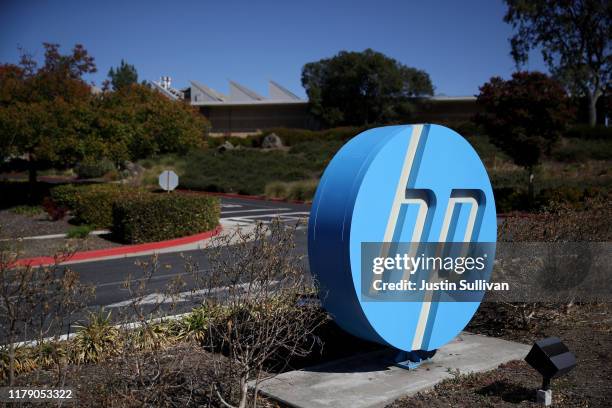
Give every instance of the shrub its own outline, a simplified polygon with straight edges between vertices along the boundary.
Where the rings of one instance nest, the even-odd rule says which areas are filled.
[[[56,221],[64,218],[67,212],[67,208],[62,206],[58,206],[51,197],[45,197],[43,200],[42,206],[44,210],[52,221]]]
[[[213,229],[218,225],[220,212],[219,198],[193,194],[161,193],[159,194],[137,194],[124,196],[114,204],[112,209],[113,231],[117,238],[128,243],[139,243],[165,240],[194,234]]]
[[[577,138],[586,140],[593,139],[599,139],[608,140],[612,139],[612,127],[598,126],[592,127],[588,125],[575,125],[569,129],[566,133],[566,137],[571,138]]]
[[[77,333],[74,340],[74,355],[73,360],[78,363],[98,363],[105,357],[112,354],[118,350],[118,343],[120,339],[120,334],[118,328],[113,325],[111,319],[111,312],[105,314],[103,310],[98,311],[100,312],[90,314],[88,324],[83,326],[77,326]]]
[[[542,189],[536,197],[536,201],[539,206],[543,208],[552,205],[560,204],[570,208],[578,209],[584,207],[584,205],[592,199],[599,199],[603,197],[606,197],[607,193],[604,189],[592,188],[586,188],[567,186],[562,186],[554,188],[548,188]]]
[[[85,187],[72,184],[63,184],[55,187],[51,189],[50,196],[52,200],[56,207],[61,207],[69,210],[73,210],[75,209],[78,196],[79,192]]]
[[[579,139],[575,138],[562,140],[562,143],[553,149],[552,156],[555,160],[565,162],[582,162],[590,159],[595,160],[612,160],[612,136],[608,139]]]
[[[314,164],[300,155],[294,155],[281,151],[270,151],[264,152],[253,149],[241,149],[219,153],[213,150],[201,151],[194,151],[186,156],[185,172],[181,178],[181,186],[188,189],[227,192],[258,195],[263,194],[267,183],[274,180],[285,181],[293,181],[312,177],[311,173],[320,171]]]
[[[278,181],[272,182],[267,184],[265,188],[265,196],[268,198],[273,198],[284,199],[288,197],[287,183]]]
[[[51,198],[52,202],[45,202],[45,209],[52,219],[62,218],[67,209],[73,212],[77,222],[87,224],[93,227],[109,227],[112,223],[112,203],[119,195],[129,193],[131,190],[126,187],[115,184],[97,184],[81,185],[68,184],[55,187],[51,191]]]
[[[180,339],[192,339],[203,345],[208,336],[211,324],[218,324],[227,323],[227,308],[210,303],[206,303],[201,306],[195,308],[188,314],[182,318],[171,323],[173,331],[176,333],[176,337]]]
[[[299,180],[301,181],[289,182],[280,182],[278,181],[270,183],[266,185],[265,193],[266,197],[302,201],[312,201],[318,184],[318,180]]]
[[[75,171],[79,179],[84,179],[99,178],[103,176],[116,170],[115,166],[110,160],[106,159],[97,160],[93,159],[87,159],[80,163],[75,167]]]
[[[318,184],[318,180],[304,180],[290,183],[289,190],[289,198],[293,200],[304,201],[312,201]]]
[[[612,238],[612,225],[609,221],[612,216],[612,201],[610,195],[604,195],[594,198],[586,198],[580,209],[564,203],[551,205],[538,214],[525,217],[509,217],[498,230],[498,239],[502,241],[523,242],[609,242]]]
[[[79,226],[74,226],[69,229],[67,233],[67,238],[80,238],[78,239],[86,238],[93,229],[93,228],[87,225],[81,225]]]
[[[301,142],[316,141],[328,141],[332,140],[345,142],[360,133],[368,129],[368,127],[358,127],[348,126],[346,127],[337,127],[319,131],[315,131],[303,129],[273,128],[265,130],[262,135],[262,139],[266,135],[274,133],[280,137],[284,145],[291,146]]]
[[[92,185],[82,188],[77,191],[74,207],[74,214],[77,222],[87,224],[96,228],[101,228],[110,227],[113,222],[112,210],[114,202],[122,196],[135,193],[140,190],[131,189],[120,185],[112,184],[100,184],[96,185]]]
[[[529,209],[529,200],[527,191],[508,187],[504,187],[500,188],[494,188],[494,194],[495,198],[496,210],[499,213],[505,213],[513,211]]]

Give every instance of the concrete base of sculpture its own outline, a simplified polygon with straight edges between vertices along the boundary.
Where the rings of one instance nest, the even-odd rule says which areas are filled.
[[[260,393],[294,407],[309,408],[329,407],[348,408],[382,407],[405,395],[410,395],[432,387],[444,379],[453,377],[457,373],[481,372],[490,370],[505,362],[524,358],[529,351],[530,346],[504,340],[464,332],[454,340],[438,350],[432,359],[426,361],[414,370],[408,370],[397,366],[394,360],[398,351],[387,349],[358,355],[317,366],[284,373],[260,383]]]

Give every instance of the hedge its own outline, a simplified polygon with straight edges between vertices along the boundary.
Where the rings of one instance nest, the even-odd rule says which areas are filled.
[[[292,146],[302,142],[317,141],[324,141],[335,140],[344,142],[369,128],[365,126],[359,127],[346,126],[348,127],[339,127],[316,131],[302,129],[280,128],[275,128],[267,129],[262,132],[261,139],[267,135],[273,133],[280,137],[284,145],[288,146]]]
[[[75,207],[73,212],[77,222],[89,225],[93,227],[100,228],[110,227],[113,222],[112,209],[115,202],[124,196],[134,194],[134,190],[117,185],[109,184],[103,184],[90,187],[81,192],[78,196]]]
[[[69,209],[73,214],[77,222],[97,228],[106,228],[112,226],[112,206],[115,201],[124,196],[143,192],[142,190],[130,188],[119,184],[101,184],[79,185],[68,184],[56,187],[51,191],[51,198],[57,207],[63,207]]]
[[[220,214],[220,203],[218,198],[204,195],[172,193],[168,194],[163,193],[159,194],[138,194],[125,196],[115,202],[112,209],[113,227],[113,233],[116,238],[127,243],[141,243],[165,240],[191,235],[214,229],[218,225]]]
[[[79,186],[72,184],[64,184],[53,188],[50,193],[51,198],[56,206],[65,208],[71,211],[75,209],[77,200],[78,194],[85,186]]]

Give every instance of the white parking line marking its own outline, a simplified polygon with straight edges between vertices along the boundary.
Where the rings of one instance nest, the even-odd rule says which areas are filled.
[[[289,208],[280,208],[272,210],[268,208],[262,208],[260,209],[243,210],[227,211],[222,211],[222,215],[228,214],[241,213],[253,212],[270,211],[283,211],[292,210]]]
[[[301,216],[307,217],[309,214],[309,212],[290,212],[288,213],[283,213],[277,214],[277,213],[258,215],[252,215],[241,217],[232,217],[231,219],[233,220],[252,219],[270,217],[274,218],[278,217],[282,218],[288,216],[303,215]]]
[[[226,204],[222,203],[221,206],[223,208],[240,208],[244,206],[237,204]]]

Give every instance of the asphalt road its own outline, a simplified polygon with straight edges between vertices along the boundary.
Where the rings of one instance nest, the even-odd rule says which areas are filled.
[[[138,265],[151,260],[151,255],[81,263],[69,265],[71,269],[79,273],[81,282],[94,285],[96,289],[95,296],[88,305],[92,307],[103,306],[107,308],[119,307],[131,298],[131,294],[124,286],[125,279],[130,275],[137,279],[143,275],[143,267]],[[260,222],[268,223],[277,218],[286,223],[293,223],[302,220],[295,237],[298,254],[306,254],[307,230],[305,222],[308,216],[310,209],[309,205],[280,202],[233,198],[222,198],[221,217],[224,223],[230,223],[244,226]],[[200,249],[175,253],[158,254],[159,270],[154,273],[147,285],[146,293],[163,292],[169,283],[179,276],[185,281],[185,286],[180,291],[189,291],[195,286],[190,273],[185,271],[186,257],[190,258],[191,263],[197,263],[199,270],[204,272],[208,269],[207,254],[208,250]],[[228,251],[228,256],[231,256],[231,247]]]

